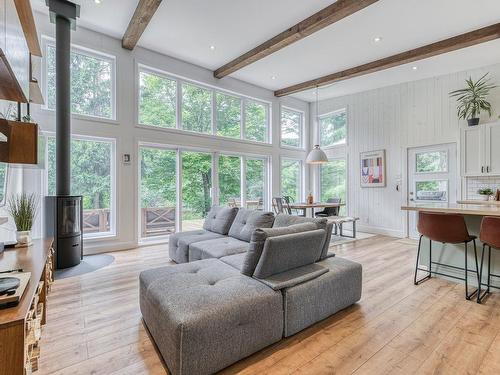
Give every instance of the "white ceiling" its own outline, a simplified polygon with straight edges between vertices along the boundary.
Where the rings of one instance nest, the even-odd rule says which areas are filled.
[[[274,90],[371,61],[495,23],[500,22],[500,0],[380,0],[379,2],[233,74],[235,78]],[[164,0],[139,42],[140,46],[184,60],[213,70],[305,18],[330,4],[332,0]],[[339,83],[320,90],[322,99],[468,69],[500,62],[500,41],[494,41],[405,66],[398,67]],[[101,0],[101,4],[96,4],[94,0],[78,0],[81,7],[81,18],[78,25],[96,30],[117,38],[121,38],[139,0]],[[315,100],[312,92],[303,92],[293,96],[309,101]],[[46,11],[45,0],[31,0],[35,9]],[[377,36],[382,37],[382,42],[376,43],[372,40]],[[213,51],[209,50],[211,45],[217,48]],[[415,65],[417,70],[410,69]]]

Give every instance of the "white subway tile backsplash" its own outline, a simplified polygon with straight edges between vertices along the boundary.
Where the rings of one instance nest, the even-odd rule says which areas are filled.
[[[497,189],[500,189],[500,176],[483,176],[479,177],[466,177],[466,199],[479,199],[480,197],[477,191],[482,188],[491,188],[495,193]]]

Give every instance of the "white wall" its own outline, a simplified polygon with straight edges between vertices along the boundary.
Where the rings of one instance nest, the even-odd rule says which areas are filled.
[[[348,159],[348,209],[350,214],[360,217],[360,230],[404,237],[406,230],[406,214],[401,211],[400,206],[406,202],[406,162],[407,148],[453,142],[459,145],[460,127],[465,123],[457,119],[455,100],[449,98],[448,92],[464,86],[464,81],[470,75],[475,79],[488,72],[497,84],[500,84],[500,64],[492,66],[378,89],[342,97],[321,101],[319,108],[320,115],[341,108],[347,108],[348,116],[348,143],[346,147],[340,147],[326,150],[329,157],[346,155]],[[385,149],[387,162],[387,188],[360,188],[359,169],[359,152],[376,150]],[[490,98],[495,111],[492,117],[497,119],[500,109],[500,89],[496,88]],[[315,118],[316,105],[311,104],[311,124],[316,123]],[[482,122],[488,121],[487,115],[482,114]],[[403,185],[399,192],[395,189],[398,183]],[[317,125],[313,130],[315,140],[317,136]],[[315,169],[313,175],[318,176]]]
[[[205,148],[214,151],[239,152],[271,156],[272,161],[272,194],[279,194],[279,171],[280,155],[305,159],[305,151],[298,151],[281,148],[279,144],[279,120],[281,104],[304,111],[306,122],[309,117],[309,104],[293,98],[276,99],[271,91],[230,78],[216,80],[210,71],[176,59],[141,48],[137,48],[132,52],[121,48],[121,41],[83,28],[78,28],[72,35],[72,43],[81,46],[116,56],[117,98],[117,118],[115,122],[101,121],[80,117],[72,117],[72,134],[107,137],[116,139],[117,231],[116,237],[105,240],[87,240],[85,247],[87,253],[109,250],[134,247],[138,242],[137,181],[137,145],[139,141]],[[136,126],[136,91],[135,83],[136,67],[139,63],[192,80],[272,103],[272,145],[262,145],[241,141],[230,141],[209,136],[192,135],[176,131],[157,130]],[[32,111],[32,115],[44,131],[55,131],[54,112],[35,107]],[[25,174],[24,187],[31,189],[41,189],[42,170],[27,170]],[[54,25],[49,23],[48,16],[36,13],[37,28],[42,35],[54,36]],[[120,160],[123,153],[132,154],[132,165],[123,165]],[[309,144],[306,131],[305,145]],[[309,174],[306,170],[306,182]]]

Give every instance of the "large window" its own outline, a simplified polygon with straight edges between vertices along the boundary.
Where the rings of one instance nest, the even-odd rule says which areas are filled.
[[[302,191],[302,180],[303,170],[302,161],[293,159],[287,159],[283,158],[281,161],[281,192],[282,196],[287,196],[291,198],[295,202],[300,202],[303,196]]]
[[[176,209],[177,203],[176,176],[177,152],[172,150],[168,150],[150,147],[140,147],[140,198],[141,202],[140,211],[141,237],[148,237],[172,234],[176,229]]]
[[[177,82],[159,75],[141,71],[139,75],[140,92],[139,93],[139,124],[149,125],[167,128],[176,128],[176,114]]]
[[[114,175],[114,142],[109,140],[73,138],[71,144],[71,195],[83,195],[83,228],[85,234],[108,233],[114,233],[113,195]],[[55,141],[54,137],[49,137],[47,144],[47,157],[48,163],[47,178],[49,195],[54,195],[56,182],[55,160],[56,154]]]
[[[212,133],[212,93],[210,90],[190,84],[184,83],[182,85],[182,128],[185,130],[201,133],[210,134]]]
[[[320,116],[319,121],[319,131],[320,145],[323,147],[333,146],[346,143],[347,135],[347,114],[345,109],[344,109]]]
[[[228,205],[233,207],[237,207],[241,206],[242,195],[241,192],[241,157],[235,156],[220,155],[218,164],[219,190],[220,190],[219,197],[219,203],[222,205]]]
[[[267,142],[268,124],[268,105],[256,101],[250,100],[245,100],[245,120],[244,139],[262,142]]]
[[[282,108],[281,113],[281,145],[286,146],[300,148],[302,147],[302,138],[303,120],[303,116],[302,112],[300,112],[285,108]]]
[[[70,58],[71,80],[71,110],[73,114],[84,115],[108,119],[115,119],[115,59],[111,57],[97,53],[77,48],[72,48]],[[46,84],[45,86],[47,102],[47,108],[53,110],[56,105],[56,82],[55,59],[55,46],[51,44],[47,44],[45,65],[46,71],[45,80]]]
[[[240,138],[241,120],[241,99],[233,96],[217,92],[216,95],[216,113],[217,135],[234,138]]]
[[[6,196],[7,180],[8,164],[4,163],[0,163],[0,205],[4,205]]]
[[[265,207],[267,179],[267,159],[251,158],[246,158],[246,174],[245,178],[246,182],[246,206],[250,209],[262,209]]]
[[[331,198],[340,198],[344,204],[346,201],[346,190],[347,186],[346,181],[346,159],[336,159],[332,160],[327,163],[320,166],[320,201],[325,202]]]

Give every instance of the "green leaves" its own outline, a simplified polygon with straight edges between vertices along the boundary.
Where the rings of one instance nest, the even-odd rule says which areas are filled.
[[[39,201],[38,196],[33,193],[31,194],[26,194],[24,191],[22,194],[15,196],[10,196],[8,203],[8,212],[12,217],[16,225],[17,231],[30,231],[32,228],[34,220],[37,214],[38,206]]]
[[[487,73],[478,80],[474,82],[470,76],[466,81],[466,88],[453,91],[449,93],[450,97],[455,97],[458,103],[457,110],[457,114],[459,118],[466,119],[476,118],[483,110],[491,116],[492,109],[491,104],[487,101],[487,97],[492,89],[496,88],[496,85],[492,85],[487,77],[489,73]]]

